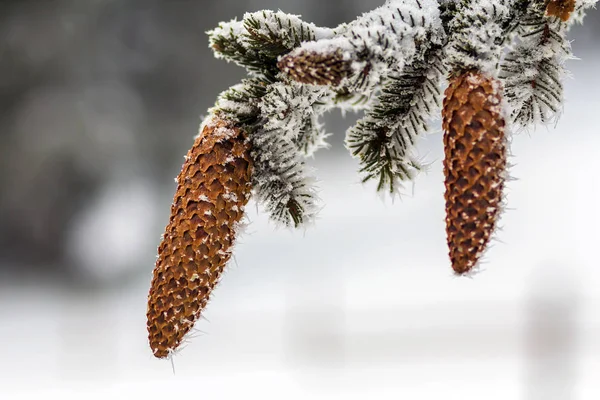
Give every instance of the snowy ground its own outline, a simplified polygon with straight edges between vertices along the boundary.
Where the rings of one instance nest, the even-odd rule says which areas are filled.
[[[392,398],[429,399],[597,399],[600,395],[600,265],[598,249],[600,218],[600,130],[598,122],[600,74],[582,64],[600,65],[600,59],[588,59],[571,65],[576,80],[568,82],[568,102],[557,129],[550,128],[515,137],[512,146],[515,164],[508,193],[509,208],[502,221],[504,228],[487,257],[483,272],[472,279],[457,279],[450,273],[444,234],[440,134],[431,135],[421,146],[433,162],[431,172],[418,178],[413,194],[394,204],[380,201],[370,188],[357,184],[356,163],[348,157],[329,158],[322,152],[317,163],[325,207],[316,226],[304,232],[275,231],[264,216],[250,210],[252,223],[236,251],[237,265],[232,265],[206,314],[208,320],[198,324],[202,333],[174,360],[175,374],[170,363],[153,359],[146,343],[145,308],[154,248],[148,254],[148,274],[130,285],[105,291],[71,292],[43,285],[0,287],[0,342],[4,345],[0,361],[0,399],[60,398],[65,399],[177,398],[314,399]]]

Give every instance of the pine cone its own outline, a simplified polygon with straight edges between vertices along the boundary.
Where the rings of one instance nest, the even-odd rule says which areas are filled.
[[[494,231],[501,207],[505,177],[506,158],[505,122],[501,108],[501,87],[499,81],[485,76],[478,71],[470,71],[454,77],[446,91],[443,108],[443,122],[445,157],[444,161],[447,239],[452,267],[456,273],[461,274],[469,272],[476,266]]]
[[[557,17],[566,22],[570,17],[571,13],[575,10],[575,0],[550,0],[547,5],[546,12],[547,15]]]
[[[294,52],[283,57],[278,63],[278,68],[283,72],[287,74],[294,80],[301,83],[319,85],[325,85],[338,86],[344,78],[350,74],[351,70],[349,61],[344,59],[342,52],[338,51],[331,53],[323,54],[303,50]]]
[[[186,160],[177,179],[178,184],[171,210],[171,215],[160,245],[148,300],[147,323],[150,346],[155,356],[159,358],[168,357],[181,343],[184,337],[191,329],[209,300],[210,293],[217,283],[230,256],[236,233],[236,227],[244,214],[243,210],[250,195],[251,185],[252,163],[249,155],[250,147],[244,132],[221,119],[214,117],[204,127],[186,156]]]

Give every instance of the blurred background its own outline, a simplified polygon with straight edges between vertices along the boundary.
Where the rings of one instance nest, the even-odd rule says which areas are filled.
[[[433,121],[434,132],[419,144],[420,153],[432,164],[429,172],[420,176],[401,201],[380,200],[372,186],[359,184],[357,165],[343,147],[343,132],[357,117],[332,113],[326,118],[333,148],[321,151],[310,163],[317,167],[324,207],[316,226],[298,233],[276,229],[252,203],[248,208],[251,224],[235,249],[235,258],[198,327],[198,336],[174,360],[175,375],[171,363],[155,360],[148,347],[145,324],[146,298],[158,244],[169,213],[177,173],[203,115],[219,93],[244,76],[242,69],[213,58],[204,33],[219,23],[259,9],[282,9],[319,25],[334,26],[382,4],[376,0],[177,0],[3,0],[0,4],[0,344],[0,400],[39,398],[90,399],[182,396],[277,399],[393,398],[430,399],[598,399],[600,394],[600,260],[598,249],[600,218],[600,127],[596,117],[600,108],[600,11],[594,10],[571,33],[575,55],[581,59],[568,62],[574,78],[567,81],[564,114],[556,125],[513,136],[513,167],[503,228],[487,256],[483,271],[472,279],[452,277],[445,244],[440,122]]]

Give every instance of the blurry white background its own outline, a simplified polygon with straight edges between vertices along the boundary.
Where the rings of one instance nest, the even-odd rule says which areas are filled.
[[[354,120],[335,113],[327,120],[334,148],[318,153],[315,161],[325,206],[315,226],[299,233],[275,229],[253,204],[249,207],[251,224],[235,249],[235,258],[199,325],[199,335],[174,359],[175,375],[171,363],[155,360],[148,347],[145,324],[146,298],[159,238],[166,223],[176,175],[202,115],[220,91],[239,80],[244,71],[211,57],[204,32],[245,12],[267,8],[296,13],[320,25],[337,25],[379,5],[378,1],[223,0],[219,1],[29,1],[19,0],[0,3],[0,344],[0,399],[60,398],[65,399],[177,398],[344,399],[597,399],[600,395],[600,259],[598,255],[600,216],[600,126],[596,118],[600,105],[600,11],[594,10],[572,33],[574,52],[581,60],[568,62],[574,77],[566,82],[567,103],[559,123],[512,139],[513,166],[503,227],[480,273],[471,279],[452,276],[445,243],[441,136],[437,120],[434,133],[420,142],[420,153],[432,162],[429,173],[421,175],[400,202],[381,201],[372,186],[359,184],[357,165],[343,148],[343,132]]]

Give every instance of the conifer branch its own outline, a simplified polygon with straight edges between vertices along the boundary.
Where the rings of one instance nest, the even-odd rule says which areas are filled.
[[[572,56],[567,32],[598,0],[388,0],[380,7],[336,28],[321,28],[284,12],[262,11],[245,14],[242,20],[227,22],[208,32],[209,44],[216,57],[245,67],[248,77],[220,94],[197,136],[179,176],[171,217],[161,243],[148,303],[148,327],[150,343],[156,357],[168,357],[180,345],[203,310],[231,254],[231,249],[251,194],[280,226],[301,227],[313,221],[320,207],[313,173],[303,160],[325,146],[327,134],[318,118],[331,108],[366,112],[346,133],[346,147],[359,161],[363,181],[377,181],[377,190],[395,195],[404,182],[413,180],[422,166],[414,149],[419,138],[427,133],[430,118],[439,115],[441,91],[445,76],[449,79],[442,107],[447,240],[452,267],[460,275],[475,269],[491,238],[504,203],[503,191],[507,164],[507,110],[513,123],[528,127],[535,122],[548,122],[563,106],[564,62]]]
[[[258,12],[245,14],[242,21],[233,20],[227,23],[221,23],[216,29],[206,32],[209,36],[209,44],[217,58],[223,58],[247,69],[249,73],[261,75],[269,81],[274,83],[279,72],[277,65],[278,58],[294,49],[304,42],[327,38],[334,35],[334,31],[326,28],[320,28],[313,24],[305,23],[297,16],[265,10]]]
[[[509,0],[502,0],[491,2],[481,2],[469,0],[463,0],[456,5],[455,15],[449,25],[450,32],[447,53],[448,62],[453,70],[458,71],[477,70],[490,74],[494,74],[503,49],[501,45],[506,34],[504,28],[510,20]]]
[[[319,104],[315,104],[313,107],[313,114],[306,118],[304,125],[300,129],[298,135],[291,140],[299,150],[305,157],[309,157],[313,156],[315,152],[321,149],[330,147],[326,140],[331,135],[325,131],[324,126],[319,120],[319,116],[322,112],[323,106]]]
[[[261,119],[260,115],[259,100],[266,95],[268,87],[266,83],[260,79],[254,78],[250,79],[245,79],[239,84],[233,86],[220,94],[214,107],[210,111],[211,114],[220,115],[226,119],[245,126],[251,130],[253,126]]]
[[[254,161],[255,172],[253,182],[253,189],[257,198],[265,207],[270,214],[273,221],[287,227],[297,227],[311,222],[318,209],[318,198],[314,184],[315,180],[309,173],[294,143],[283,135],[279,129],[273,130],[260,130],[253,135],[251,156]]]
[[[388,1],[380,7],[338,30],[341,33],[332,38],[304,43],[288,55],[281,64],[282,69],[293,79],[306,83],[335,86],[342,85],[344,90],[353,93],[359,92],[371,94],[380,83],[389,69],[402,70],[403,66],[409,64],[415,56],[419,43],[437,44],[442,41],[438,6],[437,2],[430,0],[407,0],[402,2]],[[319,71],[323,71],[324,76],[319,76]]]
[[[522,19],[518,29],[520,42],[516,46],[505,58],[501,67],[501,72],[500,76],[505,85],[506,97],[512,109],[511,117],[514,123],[524,127],[528,127],[538,122],[547,123],[557,116],[563,104],[563,78],[566,74],[564,62],[572,56],[570,43],[566,39],[568,24],[558,17],[548,15],[546,2],[542,0],[535,0],[530,6]]]
[[[386,190],[392,195],[398,193],[403,181],[410,181],[422,169],[422,165],[413,153],[413,148],[419,136],[424,135],[428,130],[427,118],[439,109],[440,91],[440,83],[445,71],[441,58],[441,46],[435,46],[428,49],[425,54],[406,67],[401,74],[389,76],[376,103],[368,110],[366,114],[347,134],[346,144],[354,156],[360,159],[364,182],[374,179],[378,181],[377,190]]]
[[[306,88],[300,85],[293,87],[281,84],[269,85],[259,78],[252,78],[244,81],[221,94],[211,113],[232,122],[250,134],[252,149],[251,155],[255,162],[253,185],[253,190],[258,201],[262,203],[274,222],[287,226],[297,226],[310,223],[318,207],[318,199],[314,185],[315,179],[310,177],[302,159],[303,154],[310,155],[319,148],[326,146],[321,125],[317,121],[314,111],[323,90]],[[306,96],[307,92],[312,92],[312,96]],[[293,96],[287,91],[295,91]],[[283,99],[291,100],[287,104]],[[294,99],[304,103],[299,104]]]

